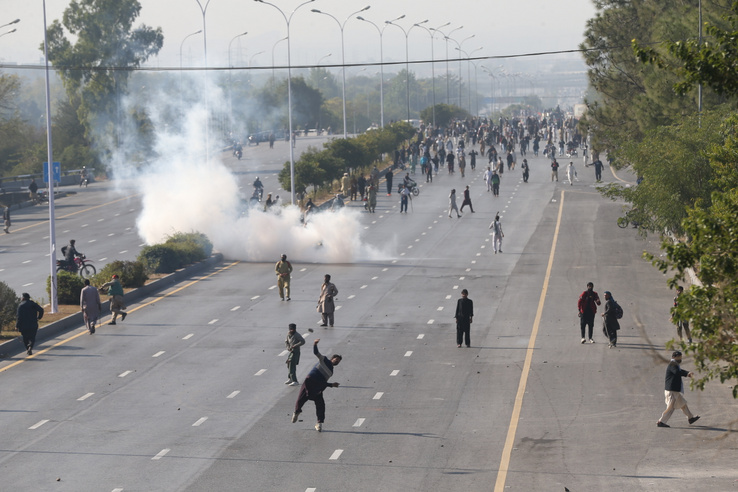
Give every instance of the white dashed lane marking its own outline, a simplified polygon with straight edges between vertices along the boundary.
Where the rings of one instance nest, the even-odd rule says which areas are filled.
[[[360,289],[364,289],[369,286],[365,284],[366,285],[362,285],[360,288]]]
[[[228,399],[232,399],[236,397],[240,392],[239,390],[235,390],[227,396]]]
[[[424,334],[420,334],[415,338],[418,339],[423,339],[425,335]]]
[[[382,392],[378,392],[374,395],[373,399],[376,400],[377,400],[381,399],[384,393]]]
[[[437,309],[437,311],[441,311],[445,308],[443,306],[439,306]]]
[[[413,352],[411,351],[407,351],[404,355],[405,357],[409,357],[411,356]]]
[[[194,427],[196,427],[201,425],[209,418],[207,417],[203,417],[199,419],[194,423],[191,425]]]
[[[434,323],[434,319],[431,319],[426,323],[430,325]]]
[[[352,294],[353,295],[348,296],[347,299],[352,299],[356,297],[356,296]]]
[[[255,300],[259,298],[261,296],[257,295],[252,297],[251,296],[251,300]]]
[[[215,324],[218,320],[219,319],[215,319],[211,320],[208,324],[210,325]]]
[[[343,450],[341,449],[336,449],[329,459],[332,460],[338,460],[338,459],[341,455],[343,452]]]
[[[358,418],[355,423],[354,423],[352,427],[359,427],[364,423],[365,419],[363,418]]]
[[[151,356],[154,357],[158,357],[164,354],[166,352],[164,351],[160,351]]]
[[[187,340],[194,336],[194,334],[189,334],[184,337],[183,336],[183,340]]]
[[[261,369],[254,374],[255,376],[259,376],[263,374],[268,370],[266,369]]]
[[[32,426],[27,429],[32,430],[33,430],[37,429],[46,423],[50,421],[51,420],[46,419],[44,420],[42,420]]]
[[[90,392],[77,399],[77,401],[83,401],[90,397],[94,395],[94,393]]]
[[[153,457],[152,456],[151,460],[159,460],[167,454],[170,450],[171,449],[166,448],[162,450]]]
[[[399,374],[399,370],[393,370],[390,374],[390,376],[397,376]]]
[[[447,300],[452,298],[452,296],[450,295],[446,295],[446,297],[445,297]]]
[[[241,306],[236,306],[232,308],[231,309],[232,312],[237,310],[240,309]]]
[[[121,378],[125,377],[133,372],[133,371],[128,370],[118,375],[119,378]]]

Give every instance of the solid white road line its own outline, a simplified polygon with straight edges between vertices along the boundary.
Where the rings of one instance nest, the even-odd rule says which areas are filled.
[[[183,336],[183,340],[187,340],[194,336],[194,334],[190,333],[192,334],[189,334],[184,337]]]
[[[332,460],[337,460],[343,452],[343,450],[341,449],[336,449],[329,459]]]
[[[239,390],[235,390],[227,396],[228,399],[232,399],[236,397],[240,392]]]
[[[366,418],[358,418],[355,423],[354,423],[352,427],[359,427],[364,423],[365,419]]]
[[[399,370],[393,370],[390,374],[390,376],[397,376],[399,374]]]
[[[255,376],[259,376],[263,374],[268,370],[266,369],[261,369],[254,374]]]
[[[47,420],[42,420],[32,426],[27,429],[32,430],[33,430],[37,429],[46,423],[50,421],[51,420],[45,419]]]
[[[376,400],[380,400],[384,393],[382,392],[378,392],[374,395],[373,399]]]
[[[133,371],[128,370],[118,375],[119,378],[121,378],[125,377],[133,372]]]
[[[154,357],[158,357],[164,354],[166,352],[164,351],[160,351],[151,356]]]
[[[83,401],[90,397],[91,396],[95,394],[91,392],[90,392],[77,399],[77,401]]]
[[[153,457],[152,456],[151,460],[159,460],[167,454],[170,450],[171,449],[166,448],[162,450]]]
[[[199,419],[194,423],[191,425],[194,427],[199,426],[205,422],[207,419],[208,421],[208,417],[203,417]]]

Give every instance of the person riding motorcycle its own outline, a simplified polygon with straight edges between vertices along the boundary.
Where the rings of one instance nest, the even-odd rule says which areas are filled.
[[[78,252],[75,247],[75,242],[76,242],[73,238],[66,247],[62,248],[62,252],[65,256],[65,266],[73,272],[77,272],[77,266],[75,261],[75,257],[84,257],[84,255]]]
[[[85,186],[85,187],[88,185],[89,181],[88,177],[88,173],[85,166],[84,165],[82,169],[80,172],[80,187]]]
[[[259,201],[261,201],[261,198],[263,194],[263,185],[261,181],[260,181],[258,177],[257,176],[253,184],[256,193],[257,191],[258,193]]]

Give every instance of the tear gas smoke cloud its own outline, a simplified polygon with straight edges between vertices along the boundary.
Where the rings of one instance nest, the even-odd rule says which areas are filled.
[[[155,159],[142,169],[134,171],[122,158],[113,159],[116,176],[132,178],[141,194],[143,209],[137,220],[138,234],[149,244],[160,242],[173,233],[197,231],[206,234],[217,249],[230,259],[248,261],[273,261],[285,252],[291,260],[325,263],[343,263],[387,259],[391,254],[366,244],[358,212],[345,208],[335,213],[328,212],[311,215],[305,226],[300,221],[301,213],[297,207],[272,207],[272,211],[263,213],[261,206],[242,211],[237,179],[220,159],[220,152],[211,151],[210,162],[205,163],[205,124],[207,112],[203,103],[187,103],[184,108],[180,95],[158,94],[149,99],[146,110],[156,129]],[[196,93],[203,94],[209,89],[211,112],[219,105],[226,107],[217,87],[210,86],[206,89],[199,88]],[[172,106],[177,106],[183,123],[178,130],[167,124],[164,116],[173,114]]]

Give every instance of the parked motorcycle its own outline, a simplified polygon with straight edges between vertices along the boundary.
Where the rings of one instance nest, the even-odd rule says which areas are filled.
[[[78,273],[81,277],[86,279],[91,277],[96,274],[96,270],[95,266],[91,264],[92,260],[87,260],[84,255],[74,258],[73,263],[71,263],[65,260],[56,260],[57,272],[66,271],[73,273]]]

